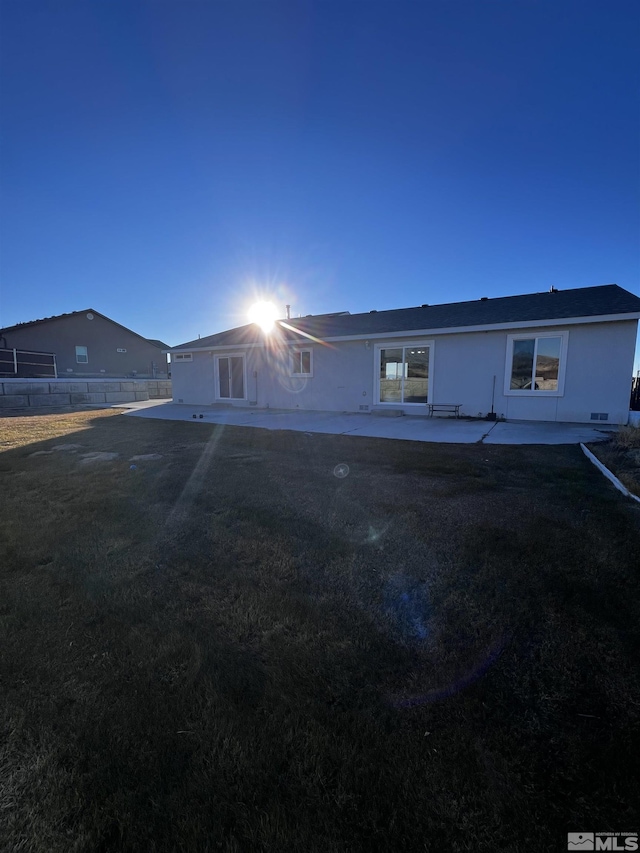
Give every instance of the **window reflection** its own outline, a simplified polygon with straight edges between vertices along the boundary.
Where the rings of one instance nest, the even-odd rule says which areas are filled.
[[[558,379],[561,344],[561,337],[553,338],[540,338],[538,341],[535,377],[535,382],[539,390],[557,391],[558,387]]]
[[[562,337],[540,337],[527,339],[517,339],[513,341],[513,348],[510,390],[558,391],[559,366],[562,341]]]
[[[429,364],[429,346],[420,346],[418,347],[397,347],[380,350],[380,402],[403,403],[426,403],[428,394]]]

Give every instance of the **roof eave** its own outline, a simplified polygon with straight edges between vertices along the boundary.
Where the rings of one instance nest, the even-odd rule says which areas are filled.
[[[498,331],[521,328],[533,328],[568,325],[588,324],[606,322],[616,322],[628,320],[640,320],[640,312],[635,312],[611,315],[600,315],[589,317],[556,318],[545,320],[514,321],[501,323],[485,324],[470,326],[421,328],[388,332],[372,332],[365,334],[326,337],[322,340],[329,342],[336,342],[352,340],[365,340],[375,338],[392,338],[400,336],[459,334],[486,331]]]
[[[372,332],[354,335],[330,336],[323,338],[323,342],[342,342],[355,340],[384,339],[430,335],[460,334],[503,330],[612,322],[631,320],[640,320],[640,311],[636,312],[612,314],[540,320],[516,321],[488,324],[479,324],[471,326],[421,328],[386,332]],[[210,345],[202,347],[176,348],[162,351],[168,353],[179,352],[205,352],[244,349],[264,348],[265,342]],[[295,340],[286,340],[285,344],[296,345],[301,341]],[[307,336],[301,332],[300,337],[303,341]]]

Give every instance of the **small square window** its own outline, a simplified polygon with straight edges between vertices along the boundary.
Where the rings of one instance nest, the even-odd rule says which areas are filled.
[[[312,350],[297,350],[292,353],[292,375],[297,375],[308,376],[312,375]]]
[[[88,348],[85,346],[75,346],[76,358],[76,362],[80,364],[88,364]]]

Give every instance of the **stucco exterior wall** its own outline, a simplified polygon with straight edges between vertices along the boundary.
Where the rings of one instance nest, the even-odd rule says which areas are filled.
[[[2,345],[11,348],[55,353],[58,377],[128,377],[135,371],[140,378],[167,377],[166,357],[161,349],[113,322],[96,314],[90,319],[83,313],[70,316],[64,316],[40,323],[2,332]],[[75,345],[88,347],[88,362],[83,364],[76,361]],[[125,353],[117,353],[118,348],[125,349]],[[154,362],[156,366],[155,373],[153,367]]]
[[[574,422],[591,422],[591,413],[608,413],[608,423],[625,424],[628,418],[630,390],[637,326],[637,320],[618,322],[547,327],[436,336],[433,372],[433,387],[434,401],[462,403],[461,413],[472,416],[484,416],[491,410],[492,376],[496,376],[494,412],[510,420],[532,420]],[[561,396],[525,395],[521,396],[504,394],[508,334],[549,334],[555,331],[568,333],[566,372],[564,392]]]
[[[494,410],[499,417],[515,420],[591,422],[591,412],[607,413],[609,423],[623,424],[627,422],[637,320],[617,322],[452,334],[430,334],[424,338],[431,341],[429,401],[461,404],[461,415],[483,417],[491,410],[493,379],[495,375]],[[253,348],[194,353],[192,362],[172,363],[174,401],[204,405],[218,403],[215,376],[215,355],[245,354],[245,401],[223,401],[231,405],[348,412],[402,410],[405,414],[427,415],[427,405],[380,404],[376,399],[377,343],[389,347],[404,338],[400,335],[391,339],[376,339],[309,345],[313,352],[313,375],[309,377],[291,377],[289,348]],[[517,396],[504,392],[508,334],[524,332],[532,335],[566,331],[568,335],[564,391],[561,396],[527,395]],[[418,340],[414,334],[404,340]]]
[[[171,377],[174,402],[179,403],[202,405],[210,405],[215,403],[214,370],[214,361],[211,352],[195,352],[193,356],[193,362],[182,362],[171,359]]]

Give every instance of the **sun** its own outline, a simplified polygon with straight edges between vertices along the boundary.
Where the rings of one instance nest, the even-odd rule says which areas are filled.
[[[265,301],[261,301],[253,304],[249,310],[249,321],[260,326],[266,334],[273,328],[278,315],[276,307],[273,303]]]

